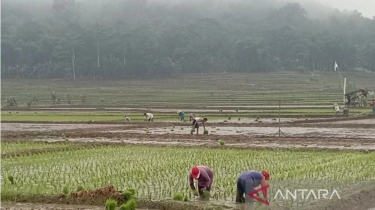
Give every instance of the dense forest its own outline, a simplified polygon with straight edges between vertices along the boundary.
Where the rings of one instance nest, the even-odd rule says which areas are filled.
[[[251,72],[283,70],[313,70],[332,71],[336,60],[342,71],[359,68],[375,71],[375,18],[366,18],[356,11],[341,11],[311,2],[290,3],[279,0],[184,0],[165,1],[139,0],[2,0],[1,23],[1,78],[59,78],[90,79],[149,78],[174,77],[184,73],[229,72]]]

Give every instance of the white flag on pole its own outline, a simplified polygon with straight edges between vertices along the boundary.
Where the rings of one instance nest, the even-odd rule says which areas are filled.
[[[336,61],[335,60],[334,71],[337,71],[338,66]]]

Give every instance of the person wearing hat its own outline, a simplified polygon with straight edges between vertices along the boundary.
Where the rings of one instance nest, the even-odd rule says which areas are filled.
[[[179,115],[181,121],[184,121],[185,113],[183,111],[179,110],[177,112]]]
[[[237,181],[237,189],[236,202],[239,203],[243,203],[246,199],[250,203],[254,202],[252,201],[254,200],[250,199],[249,193],[253,191],[254,191],[254,189],[260,185],[262,187],[266,186],[270,176],[269,172],[266,170],[262,170],[261,172],[253,170],[248,170],[250,171],[246,171],[241,174],[240,175]],[[267,189],[265,189],[261,192],[263,192],[263,196],[266,201],[267,199]],[[243,196],[245,193],[245,200]]]
[[[201,198],[204,198],[203,190],[209,191],[211,190],[213,181],[213,177],[214,175],[213,170],[208,167],[204,166],[195,166],[193,167],[192,168],[189,177],[190,187],[195,193],[196,191],[196,187],[194,185],[194,179],[198,180],[198,184],[197,189],[198,187],[198,192]],[[194,194],[197,195],[196,193]]]

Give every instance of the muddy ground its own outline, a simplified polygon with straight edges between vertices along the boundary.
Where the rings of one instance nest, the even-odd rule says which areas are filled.
[[[1,136],[3,141],[47,141],[51,142],[66,141],[76,142],[83,146],[87,146],[87,142],[95,142],[99,144],[139,144],[168,146],[172,145],[194,147],[198,146],[213,147],[229,147],[245,149],[251,148],[261,149],[265,148],[280,149],[287,148],[337,150],[358,150],[366,153],[375,151],[375,118],[370,119],[348,120],[337,120],[333,122],[317,122],[289,123],[285,122],[281,124],[281,130],[285,136],[276,136],[279,124],[272,119],[268,122],[257,123],[253,122],[219,122],[206,124],[210,135],[190,135],[190,122],[183,123],[179,122],[131,123],[107,123],[103,124],[95,123],[88,124],[78,123],[5,123],[1,123]],[[375,207],[375,187],[365,192],[358,192],[353,196],[337,203],[329,204],[326,208],[321,207],[317,209],[343,209],[366,210]],[[2,209],[104,209],[103,207],[66,204],[43,204],[11,203],[2,203]],[[173,204],[168,203],[167,205],[161,205],[141,206],[141,208],[155,206],[159,209],[198,209],[205,205]],[[241,209],[241,207],[231,205],[227,206],[221,204],[215,208],[232,209]],[[218,140],[225,140],[225,146],[219,145]],[[42,151],[58,150],[62,148],[49,148]],[[41,151],[29,151],[23,155]],[[201,134],[204,128],[199,128]],[[281,208],[267,208],[271,209],[283,209]],[[8,155],[2,154],[3,158]],[[12,156],[18,154],[8,154]]]

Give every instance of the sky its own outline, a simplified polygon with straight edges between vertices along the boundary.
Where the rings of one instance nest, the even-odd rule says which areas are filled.
[[[363,16],[371,18],[375,16],[375,0],[315,0],[321,2],[330,6],[334,8],[336,8],[340,10],[347,10],[351,11],[356,10],[361,13],[362,13]]]

